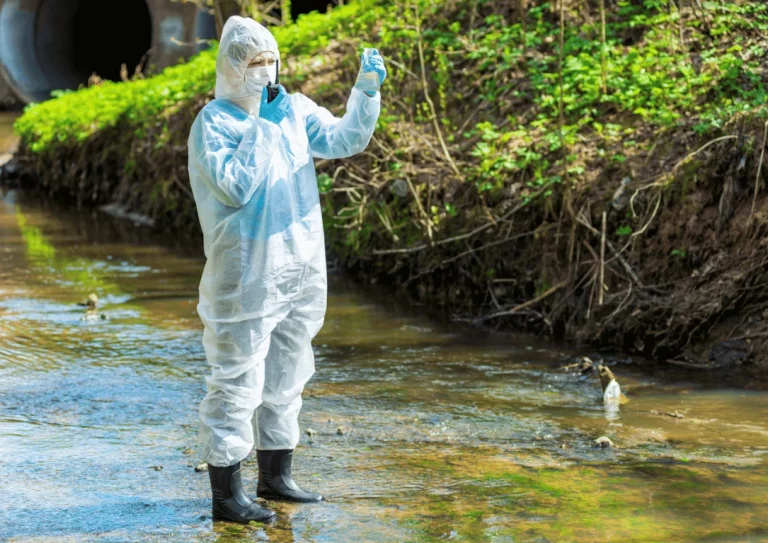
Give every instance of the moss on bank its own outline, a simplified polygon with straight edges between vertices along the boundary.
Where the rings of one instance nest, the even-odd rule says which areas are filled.
[[[319,165],[328,243],[347,268],[364,278],[405,286],[414,298],[446,307],[457,318],[499,327],[513,327],[588,341],[683,364],[728,366],[762,360],[755,340],[765,337],[761,304],[767,304],[764,187],[757,172],[764,146],[768,6],[756,1],[691,3],[650,0],[612,4],[605,15],[605,45],[598,2],[565,1],[562,14],[558,2],[498,0],[389,2],[368,0],[301,18],[296,24],[275,30],[286,64],[286,84],[328,105],[342,104],[356,73],[362,37],[379,47],[389,61],[390,77],[383,91],[384,108],[376,138],[365,154],[346,161]],[[186,172],[186,135],[196,113],[212,95],[215,50],[153,78],[121,84],[105,83],[29,108],[17,124],[29,181],[50,192],[97,204],[116,201],[183,232],[199,230]]]

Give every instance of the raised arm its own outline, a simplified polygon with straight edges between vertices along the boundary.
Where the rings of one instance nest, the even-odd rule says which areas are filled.
[[[380,97],[379,93],[372,97],[367,95],[361,90],[353,88],[347,103],[346,112],[342,118],[335,117],[327,109],[320,107],[308,98],[302,95],[296,95],[297,99],[301,101],[305,122],[306,131],[313,157],[329,159],[348,157],[361,152],[366,148],[373,134],[378,118],[380,110]]]
[[[280,128],[273,123],[260,119],[254,119],[240,140],[233,135],[219,116],[204,111],[197,121],[199,125],[192,135],[194,139],[192,147],[195,151],[198,162],[207,174],[208,179],[206,183],[215,197],[227,206],[240,207],[246,204],[266,177],[271,157],[280,138]]]
[[[325,109],[319,107],[306,97],[300,96],[303,104],[306,131],[308,136],[313,157],[332,159],[347,157],[363,151],[370,141],[380,112],[380,88],[387,76],[384,60],[376,49],[365,49],[361,59],[361,66],[357,81],[348,101],[345,115],[340,119],[336,118]]]

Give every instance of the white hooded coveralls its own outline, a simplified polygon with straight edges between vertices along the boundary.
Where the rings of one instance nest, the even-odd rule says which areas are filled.
[[[190,179],[204,237],[205,266],[201,280],[198,312],[204,326],[203,343],[211,374],[207,379],[207,394],[199,407],[204,459],[213,466],[230,466],[244,459],[255,445],[260,450],[294,449],[300,439],[298,420],[302,390],[315,371],[311,342],[325,319],[327,285],[324,240],[320,204],[313,157],[329,159],[347,157],[363,151],[370,141],[380,110],[380,94],[371,97],[353,88],[343,118],[337,118],[302,94],[290,94],[288,114],[278,125],[249,114],[232,100],[246,99],[245,71],[249,63],[259,52],[270,51],[279,57],[277,45],[269,30],[252,20],[233,16],[224,27],[217,60],[216,98],[205,106],[194,121],[188,141]]]

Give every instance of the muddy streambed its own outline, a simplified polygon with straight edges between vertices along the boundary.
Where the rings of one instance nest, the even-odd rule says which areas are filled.
[[[628,542],[768,542],[768,393],[721,388],[635,372],[629,365],[615,368],[631,401],[617,415],[602,408],[598,381],[557,372],[556,365],[575,353],[522,338],[504,341],[471,335],[398,312],[332,274],[328,318],[315,346],[318,372],[307,389],[301,424],[313,434],[304,434],[297,456],[298,478],[330,498],[318,506],[275,504],[281,519],[272,527],[243,527],[210,521],[207,474],[193,471],[199,461],[196,414],[207,372],[195,308],[202,259],[147,242],[133,225],[98,214],[53,211],[6,191],[0,207],[0,541],[115,541],[430,542],[434,541],[513,542],[613,541]],[[100,297],[105,318],[84,320],[85,310],[76,304],[93,292]],[[593,439],[606,435],[616,447],[594,448]],[[246,466],[250,489],[255,490],[254,462]]]

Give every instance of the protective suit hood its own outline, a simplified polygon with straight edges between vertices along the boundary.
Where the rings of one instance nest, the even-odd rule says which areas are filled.
[[[268,51],[274,53],[278,61],[280,57],[277,42],[269,30],[262,25],[252,19],[236,16],[232,16],[226,23],[223,29],[217,58],[216,69],[217,75],[215,93],[215,97],[232,100],[241,100],[253,96],[248,91],[246,84],[246,70],[251,60],[259,54]]]

